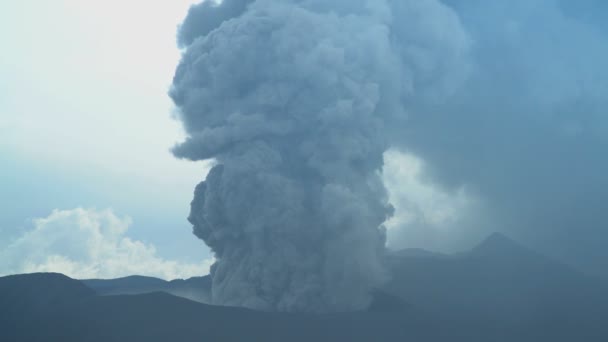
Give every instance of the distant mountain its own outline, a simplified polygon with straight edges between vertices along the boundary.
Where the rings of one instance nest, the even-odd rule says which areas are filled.
[[[478,245],[472,248],[469,255],[473,255],[478,257],[482,257],[486,256],[494,259],[499,258],[507,258],[512,261],[515,258],[524,258],[526,261],[546,259],[546,258],[539,254],[522,246],[502,233],[497,232],[492,234],[485,239]]]
[[[407,341],[430,342],[448,341],[487,342],[569,342],[573,341],[608,342],[608,287],[604,281],[586,275],[528,249],[501,234],[494,234],[468,252],[451,255],[437,254],[420,250],[389,254],[386,261],[393,277],[384,287],[373,294],[374,300],[366,312],[319,315],[305,315],[257,312],[238,308],[211,306],[176,297],[167,293],[186,293],[199,298],[210,289],[210,277],[201,277],[167,282],[160,279],[136,276],[110,280],[86,280],[82,282],[57,274],[36,274],[1,277],[0,283],[0,341],[306,341]]]
[[[94,291],[81,283],[73,280],[61,274],[49,273],[39,273],[26,276],[17,275],[13,276],[2,277],[0,283],[0,322],[6,322],[16,319],[23,314],[44,314],[51,308],[73,303],[80,300],[94,295]],[[44,288],[41,288],[40,284],[44,284]]]
[[[388,257],[418,257],[422,258],[431,257],[449,257],[445,254],[428,251],[424,249],[418,248],[407,248],[405,249],[397,250],[388,252]]]
[[[151,277],[137,276],[130,276],[128,277],[113,279],[91,279],[81,280],[84,284],[92,289],[99,295],[123,295],[142,294],[154,292],[165,292],[180,297],[203,303],[210,303],[210,297],[211,280],[209,276],[194,277],[184,280],[180,279],[169,281]]]
[[[0,323],[0,341],[105,341],[270,341],[307,341],[441,341],[449,336],[447,332],[431,328],[438,325],[431,317],[415,312],[365,312],[323,315],[307,315],[259,312],[237,308],[206,305],[158,292],[139,295],[97,296],[79,281],[55,274],[28,274],[0,278],[0,301],[4,314]]]
[[[582,336],[593,339],[601,336],[608,340],[608,330],[603,322],[608,315],[608,286],[603,280],[587,276],[569,267],[534,252],[518,244],[504,235],[495,233],[469,252],[447,257],[440,256],[423,258],[407,256],[391,256],[388,261],[393,278],[383,289],[389,293],[397,296],[414,305],[429,310],[433,313],[451,319],[471,319],[518,331],[529,331],[543,327],[544,332],[538,332],[543,338],[538,341],[551,341],[569,336],[575,340],[586,340]]]
[[[38,273],[39,274],[5,276],[0,278],[0,341],[43,340],[53,340],[58,336],[51,332],[53,326],[56,322],[48,317],[54,317],[58,322],[61,316],[55,315],[66,308],[76,306],[82,301],[95,296],[94,291],[84,285],[61,274],[49,273]]]
[[[107,295],[120,294],[137,294],[153,292],[157,292],[166,287],[169,282],[158,278],[134,275],[126,277],[113,279],[89,279],[81,280],[85,285],[91,288],[99,294]]]
[[[183,280],[181,279],[169,281],[151,277],[137,276],[129,276],[129,277],[110,279],[93,279],[81,280],[82,283],[94,290],[96,294],[105,296],[110,295],[129,295],[144,294],[156,292],[164,292],[179,297],[206,304],[210,304],[211,279],[209,276],[195,277]],[[372,294],[372,303],[368,311],[373,312],[405,312],[413,308],[400,298],[381,291],[374,291]]]

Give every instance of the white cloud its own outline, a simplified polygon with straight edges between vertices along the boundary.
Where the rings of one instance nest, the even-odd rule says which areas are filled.
[[[385,153],[385,166],[383,172],[384,181],[389,193],[390,201],[396,209],[395,214],[386,224],[388,231],[388,246],[395,249],[412,247],[436,250],[447,250],[460,248],[458,238],[453,238],[462,234],[462,229],[469,229],[467,219],[477,203],[474,197],[464,187],[453,192],[449,192],[424,179],[424,161],[412,154],[401,153],[394,150],[390,150]]]
[[[49,217],[33,219],[34,227],[12,243],[4,252],[0,252],[0,273],[60,272],[74,278],[113,278],[137,274],[158,277],[166,279],[185,278],[207,274],[213,260],[203,260],[198,264],[184,263],[164,259],[158,256],[154,246],[127,237],[126,233],[131,223],[131,219],[127,217],[122,218],[117,216],[109,209],[101,211],[78,208],[71,210],[54,210]]]

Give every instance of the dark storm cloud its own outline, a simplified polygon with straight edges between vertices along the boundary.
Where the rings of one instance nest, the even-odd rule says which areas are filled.
[[[481,195],[492,220],[486,229],[506,231],[541,250],[591,271],[606,273],[608,256],[605,246],[608,241],[608,223],[604,216],[608,201],[608,44],[605,28],[600,23],[591,2],[558,2],[549,0],[491,1],[445,1],[456,10],[473,42],[472,55],[473,68],[468,80],[455,95],[441,105],[421,107],[411,116],[407,126],[398,127],[395,133],[400,139],[400,147],[424,159],[432,179],[449,190],[465,185]]]

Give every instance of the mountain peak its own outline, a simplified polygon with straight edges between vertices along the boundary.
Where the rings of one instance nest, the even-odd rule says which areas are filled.
[[[526,249],[513,240],[502,233],[498,232],[493,233],[485,239],[478,245],[471,250],[471,253],[475,255],[487,256],[490,255],[500,255],[510,253],[515,253],[519,254],[526,251]]]
[[[5,293],[10,291],[16,295],[20,294],[52,296],[59,297],[65,296],[69,297],[76,296],[87,296],[94,295],[94,291],[87,287],[79,281],[59,273],[31,273],[29,274],[19,274],[0,277],[0,292]]]
[[[425,258],[442,257],[446,257],[446,255],[441,253],[434,252],[419,248],[407,248],[403,249],[390,251],[388,255],[394,257],[408,257]]]
[[[499,243],[509,243],[514,244],[515,242],[510,238],[504,234],[500,232],[494,232],[485,239],[484,242]]]

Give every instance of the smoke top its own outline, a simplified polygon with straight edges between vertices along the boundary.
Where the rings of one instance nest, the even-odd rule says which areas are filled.
[[[189,219],[196,235],[212,248],[217,260],[212,269],[213,303],[267,310],[320,312],[362,309],[369,302],[369,291],[387,279],[381,263],[386,238],[383,224],[393,213],[382,179],[385,152],[389,149],[413,154],[425,161],[425,176],[447,191],[466,185],[484,202],[484,217],[495,223],[484,229],[513,231],[551,252],[565,246],[569,232],[576,232],[589,241],[601,232],[601,209],[607,198],[606,157],[608,130],[603,96],[608,88],[606,33],[580,9],[577,13],[552,0],[481,1],[421,0],[225,0],[220,3],[207,1],[192,7],[178,33],[178,43],[185,50],[170,93],[189,137],[172,151],[179,158],[216,161],[205,181],[197,185]],[[547,244],[549,234],[556,242]]]

